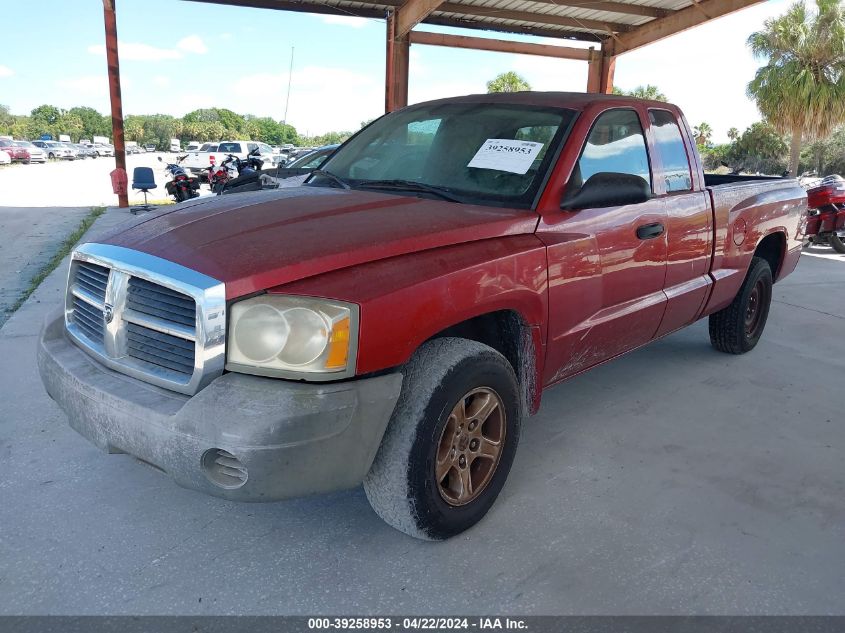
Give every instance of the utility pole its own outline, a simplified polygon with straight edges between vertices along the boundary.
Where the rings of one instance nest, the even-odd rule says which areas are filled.
[[[126,158],[124,138],[124,128],[118,54],[118,44],[115,5],[115,0],[103,0],[107,60],[112,122],[112,132],[115,151],[115,167],[126,173]],[[125,190],[118,195],[120,208],[128,207],[128,196]]]
[[[283,125],[287,125],[287,118],[291,87],[292,77],[292,73],[294,57],[294,51],[295,49],[292,45],[291,52],[290,64],[289,73],[289,78],[285,108],[285,111],[283,121]]]

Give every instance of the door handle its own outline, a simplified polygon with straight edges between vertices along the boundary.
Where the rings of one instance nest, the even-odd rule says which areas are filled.
[[[665,229],[664,225],[661,223],[652,223],[639,226],[636,231],[637,237],[642,240],[653,239],[662,235]]]

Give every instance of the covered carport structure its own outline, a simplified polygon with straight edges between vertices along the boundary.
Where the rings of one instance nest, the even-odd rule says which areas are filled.
[[[759,3],[764,0],[189,0],[203,3],[381,19],[386,21],[385,112],[407,106],[408,97],[410,45],[429,45],[533,55],[578,60],[588,63],[587,92],[612,93],[615,64],[618,56],[709,21]],[[125,169],[115,10],[115,0],[104,0],[106,38],[117,167]],[[422,24],[553,38],[567,43],[536,43],[414,30]],[[590,47],[566,45],[573,41],[588,42]],[[127,206],[123,195],[120,205]]]

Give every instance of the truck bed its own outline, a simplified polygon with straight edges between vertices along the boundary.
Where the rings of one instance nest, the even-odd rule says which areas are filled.
[[[729,303],[736,294],[747,270],[756,245],[769,233],[782,232],[787,238],[782,247],[783,265],[780,270],[772,270],[776,279],[789,274],[797,261],[796,252],[800,252],[800,235],[801,217],[806,208],[806,192],[796,179],[746,176],[705,176],[706,189],[711,201],[714,218],[714,244],[711,272],[716,284],[708,307],[718,309]]]

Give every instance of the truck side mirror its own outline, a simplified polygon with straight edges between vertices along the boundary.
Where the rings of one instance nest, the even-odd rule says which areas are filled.
[[[579,189],[572,191],[567,187],[560,204],[561,209],[568,210],[575,210],[587,208],[597,208],[641,203],[648,201],[651,197],[651,189],[649,183],[642,177],[630,174],[611,172],[600,172],[591,176]]]

